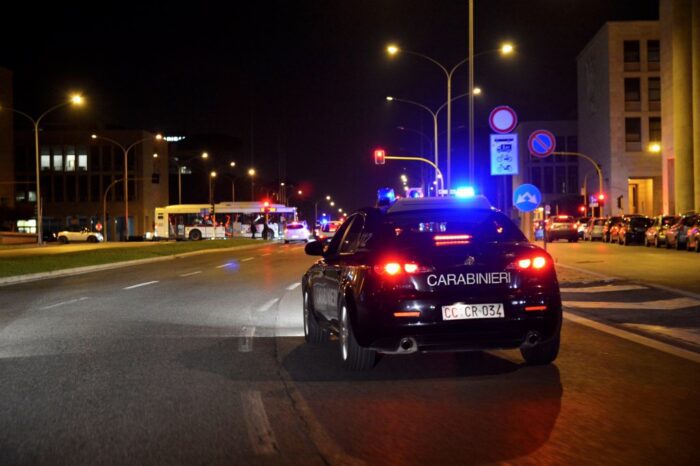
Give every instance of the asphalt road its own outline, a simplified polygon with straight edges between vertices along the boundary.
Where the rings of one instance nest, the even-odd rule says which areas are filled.
[[[351,373],[340,369],[337,342],[312,346],[303,344],[299,279],[313,259],[304,256],[300,246],[265,245],[257,249],[201,255],[166,262],[0,288],[0,464],[474,464],[497,463],[532,464],[697,464],[700,423],[700,373],[698,363],[567,320],[564,325],[562,351],[554,366],[524,367],[517,351],[384,357],[371,373]],[[566,286],[591,288],[584,293],[564,295],[568,301],[601,300],[596,286],[623,286],[626,282],[597,281],[596,277]],[[625,302],[639,298],[624,294],[606,300]]]

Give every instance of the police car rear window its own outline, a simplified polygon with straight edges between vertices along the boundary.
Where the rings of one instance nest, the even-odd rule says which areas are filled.
[[[391,228],[396,239],[400,241],[404,240],[422,243],[425,238],[433,242],[437,238],[447,238],[451,235],[462,238],[468,237],[470,242],[507,242],[526,241],[525,237],[515,224],[502,213],[490,210],[458,210],[452,211],[414,211],[389,214],[384,228]]]

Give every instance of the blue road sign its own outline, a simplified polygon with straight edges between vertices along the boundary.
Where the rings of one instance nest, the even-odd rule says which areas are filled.
[[[521,212],[530,212],[536,209],[539,205],[542,199],[541,193],[537,187],[531,184],[521,184],[513,193],[513,203]]]
[[[555,151],[556,142],[555,137],[552,133],[546,130],[535,130],[530,136],[528,140],[528,147],[531,154],[537,157],[543,158],[548,156]]]

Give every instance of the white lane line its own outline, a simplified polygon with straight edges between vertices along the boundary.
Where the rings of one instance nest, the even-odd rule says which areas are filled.
[[[265,303],[257,309],[257,312],[266,312],[272,308],[279,300],[279,298],[275,298]]]
[[[241,259],[241,262],[245,262],[250,261],[254,259],[254,257],[249,257],[247,258]]]
[[[251,352],[253,347],[253,339],[255,331],[255,326],[243,326],[240,330],[239,335],[239,339],[238,352]]]
[[[291,291],[299,287],[301,284],[300,282],[296,282],[286,288],[287,290]]]
[[[200,270],[192,272],[188,273],[178,275],[181,277],[187,277],[198,274],[202,273],[202,271]]]
[[[156,280],[154,281],[152,281],[141,283],[123,288],[123,290],[129,290],[140,287],[146,286],[160,282]]]
[[[560,288],[560,292],[565,293],[598,293],[611,292],[626,291],[635,290],[648,289],[647,287],[638,285],[604,285],[606,286],[601,286],[573,288],[568,287],[566,288]]]
[[[266,254],[261,254],[261,257],[266,257],[271,255],[273,253],[264,253]]]
[[[250,441],[254,452],[259,455],[272,455],[279,452],[275,436],[268,419],[264,406],[261,395],[259,391],[246,391],[241,394],[241,398],[245,422],[247,427]]]
[[[65,301],[46,306],[41,307],[38,309],[43,310],[45,310],[50,309],[61,306],[78,302],[83,301],[88,299],[88,297],[81,297],[79,298]]]
[[[623,339],[637,343],[696,363],[700,363],[700,354],[680,348],[649,338],[638,335],[634,333],[623,330],[594,321],[568,312],[563,312],[564,318],[571,321]]]
[[[562,304],[566,307],[585,309],[623,309],[646,310],[652,309],[659,310],[676,310],[691,307],[695,307],[700,306],[700,300],[684,297],[662,300],[638,302],[621,302],[599,301],[563,301]]]
[[[234,263],[230,262],[229,262],[224,264],[223,264],[216,267],[218,269],[230,266]]]

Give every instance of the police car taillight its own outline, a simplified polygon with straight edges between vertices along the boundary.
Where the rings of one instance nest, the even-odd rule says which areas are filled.
[[[511,268],[516,268],[522,270],[532,269],[539,270],[544,268],[547,264],[547,259],[542,256],[536,256],[531,258],[526,258],[520,259],[515,262]]]
[[[412,262],[405,263],[395,262],[388,262],[383,264],[375,265],[374,270],[377,274],[388,276],[397,276],[403,274],[403,273],[411,275],[411,274],[426,273],[430,272],[434,270],[432,267],[422,265]]]

